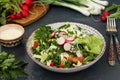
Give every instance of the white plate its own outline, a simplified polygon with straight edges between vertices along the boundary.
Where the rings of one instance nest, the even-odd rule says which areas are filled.
[[[85,65],[79,66],[81,67],[67,68],[58,68],[50,67],[41,63],[33,57],[32,51],[31,49],[32,43],[31,45],[32,41],[33,37],[34,37],[34,33],[35,31],[32,33],[27,42],[26,46],[27,52],[31,59],[36,63],[42,67],[48,70],[56,72],[64,73],[68,73],[80,71],[89,67],[98,61],[103,55],[105,51],[106,45],[105,39],[104,38],[100,32],[93,28],[87,25],[79,23],[73,22],[58,22],[57,23],[47,24],[52,27],[51,28],[55,29],[61,26],[62,25],[66,24],[77,25],[84,29],[86,29],[88,32],[98,36],[100,36],[104,43],[104,45],[101,52],[101,53],[95,58],[96,59],[91,62]]]

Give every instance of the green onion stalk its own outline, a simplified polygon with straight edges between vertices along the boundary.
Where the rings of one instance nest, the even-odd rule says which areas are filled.
[[[109,1],[95,0],[38,0],[44,4],[49,4],[53,5],[66,7],[77,11],[81,13],[86,16],[90,16],[91,14],[96,15],[101,14],[101,11],[105,9],[106,5],[107,7],[109,3],[107,2]]]

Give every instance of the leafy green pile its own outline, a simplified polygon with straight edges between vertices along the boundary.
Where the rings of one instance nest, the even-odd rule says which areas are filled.
[[[27,75],[22,68],[26,63],[25,62],[16,60],[14,55],[12,54],[8,54],[5,52],[1,52],[0,55],[0,80],[3,80],[1,79],[6,80],[12,80],[16,79],[20,77],[27,77]]]
[[[23,3],[24,0],[0,0],[0,24],[5,24],[7,22],[7,18],[9,17],[7,17],[9,13],[14,13],[12,12],[16,13],[19,13],[21,10],[19,5]]]
[[[52,31],[50,26],[42,25],[41,25],[40,29],[35,32],[35,38],[36,40],[40,40],[40,39],[46,42],[49,40],[47,39],[50,35],[48,34],[50,34],[54,31]]]
[[[108,17],[117,18],[115,19],[120,19],[120,4],[111,4],[113,5],[107,8],[106,7],[106,11],[110,12],[108,11],[110,11],[114,12]]]

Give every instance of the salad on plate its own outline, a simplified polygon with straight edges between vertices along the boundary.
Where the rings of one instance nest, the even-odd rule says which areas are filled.
[[[67,23],[60,26],[57,27],[59,28],[54,28],[54,30],[51,26],[47,25],[42,25],[39,29],[35,31],[31,42],[32,45],[31,46],[32,53],[34,58],[41,63],[50,67],[61,68],[72,68],[80,66],[85,65],[93,61],[101,52],[103,48],[104,44],[104,42],[101,37],[92,33],[91,33],[87,30],[83,28],[79,25],[74,25]]]

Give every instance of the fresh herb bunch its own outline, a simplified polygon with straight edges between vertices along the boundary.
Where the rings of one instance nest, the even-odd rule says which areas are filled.
[[[27,77],[27,72],[26,74],[22,68],[23,66],[27,64],[28,63],[22,62],[24,61],[19,61],[15,59],[15,55],[11,54],[7,54],[6,52],[0,52],[0,80],[3,80],[1,79],[6,80],[12,80],[16,79],[20,77]]]
[[[9,17],[7,17],[9,13],[19,13],[21,10],[20,6],[18,6],[22,4],[24,0],[0,0],[0,24],[5,24],[7,22],[7,18]]]
[[[112,4],[110,7],[106,8],[107,13],[108,12],[112,11],[113,13],[108,17],[117,18],[115,19],[120,19],[120,4]]]

